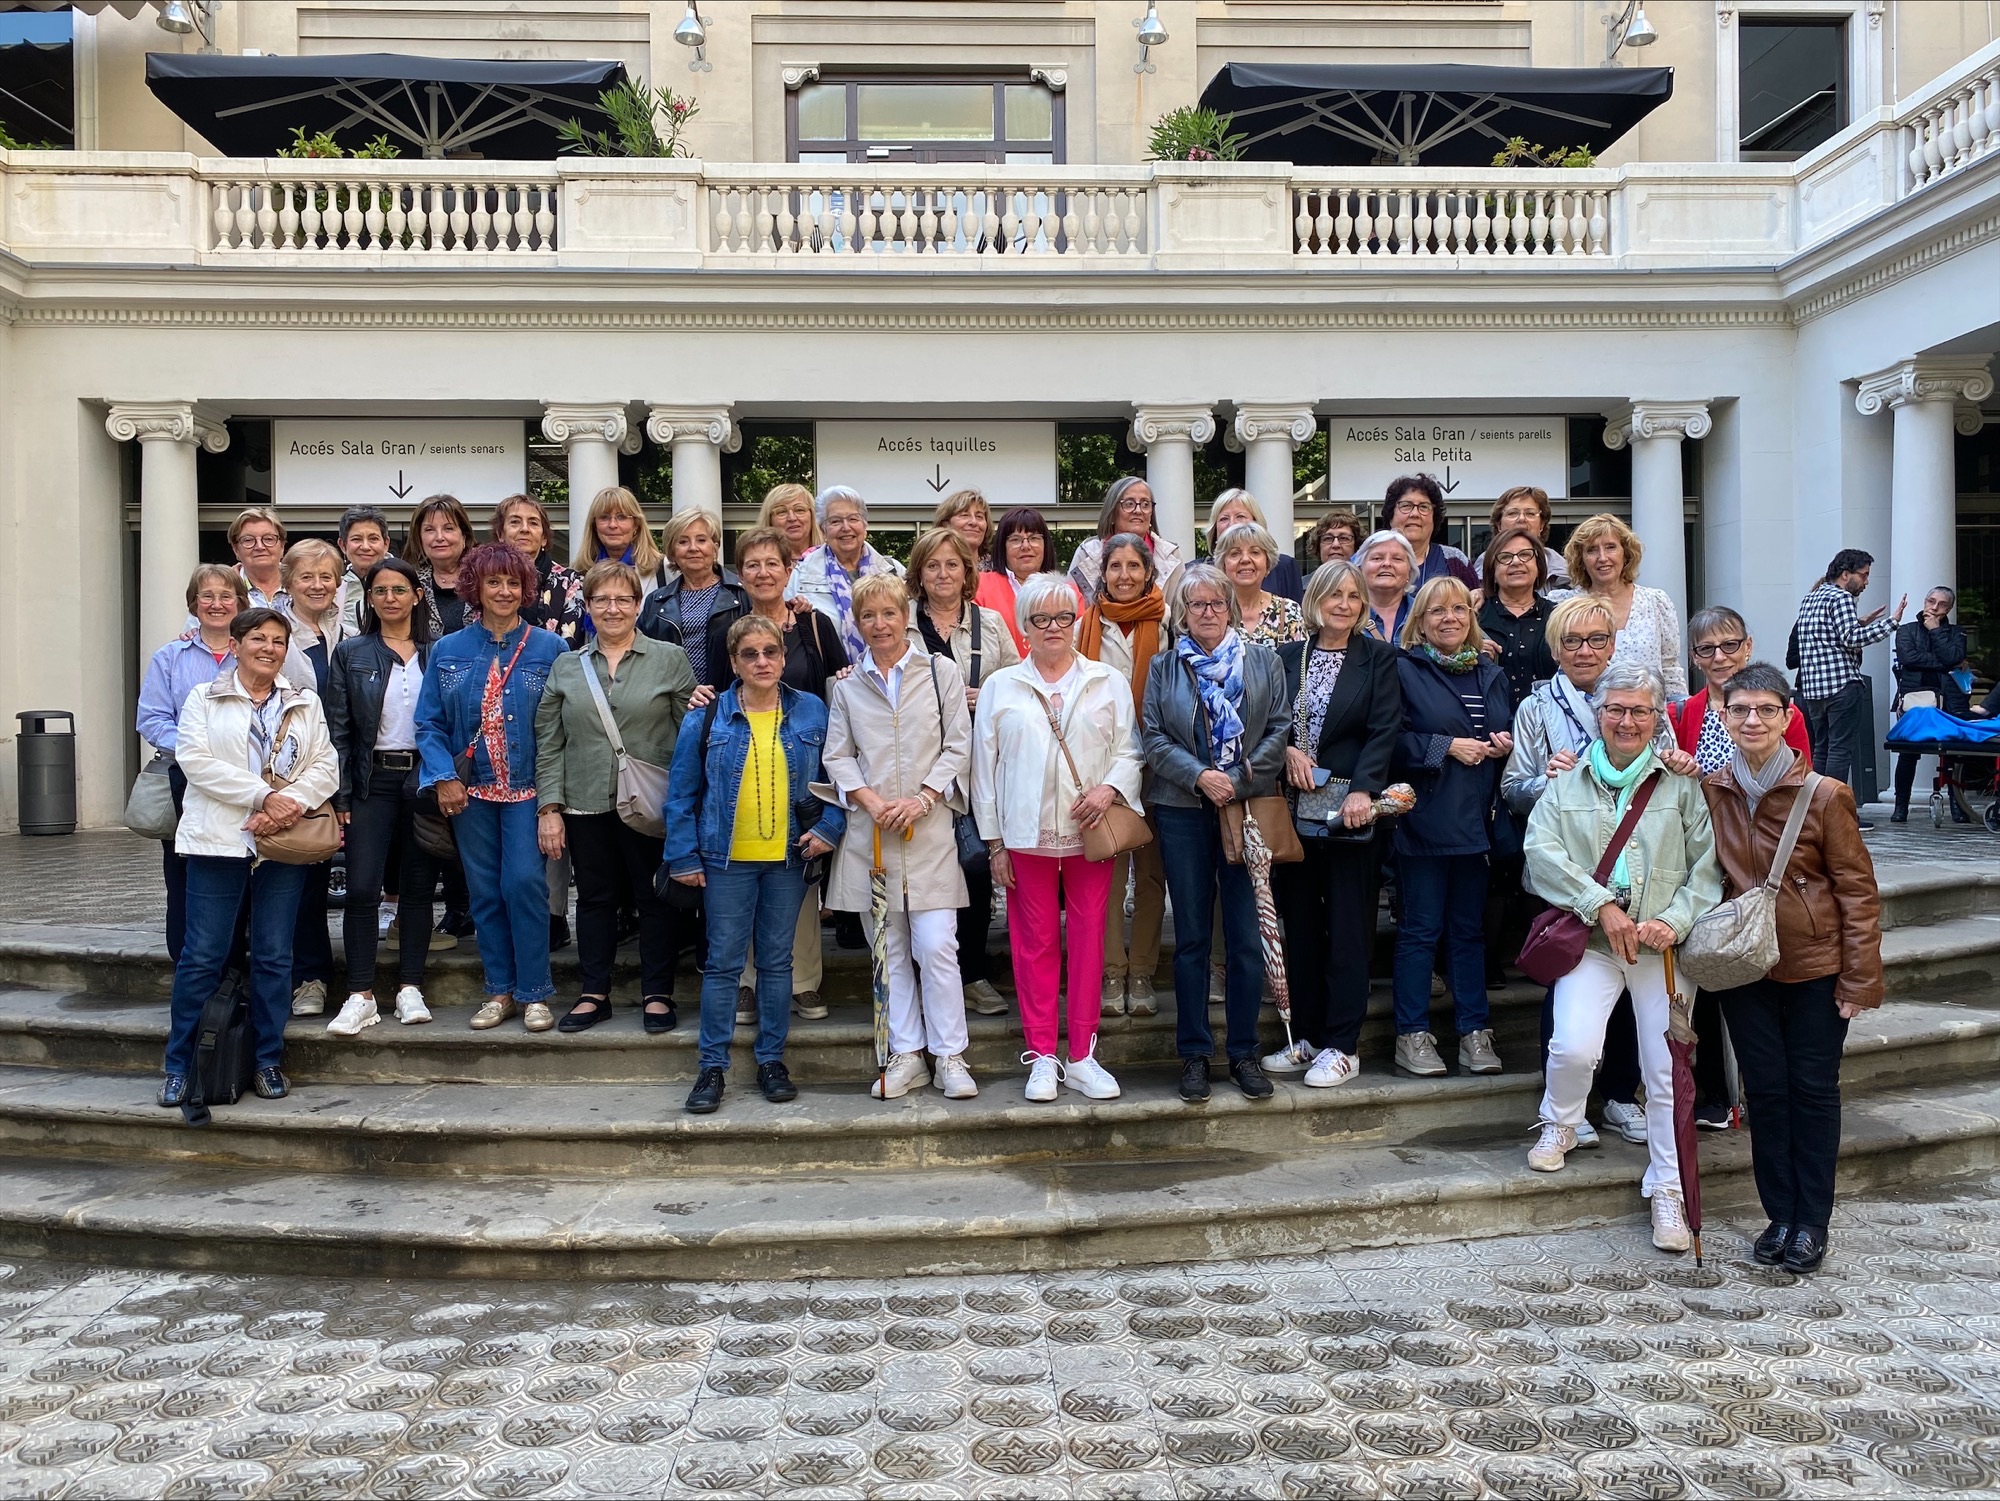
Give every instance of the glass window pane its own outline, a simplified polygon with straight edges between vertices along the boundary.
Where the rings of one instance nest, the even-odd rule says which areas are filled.
[[[1009,85],[1004,89],[1006,137],[1012,141],[1022,142],[1051,140],[1053,133],[1053,95],[1042,85]]]
[[[846,87],[839,84],[809,84],[798,91],[798,135],[800,140],[847,140],[846,101]]]
[[[1739,55],[1741,114],[1740,148],[1747,152],[1801,155],[1843,129],[1841,86],[1844,70],[1844,38],[1841,24],[1788,21],[1757,21],[1740,20]]]
[[[864,140],[953,140],[982,141],[994,139],[994,99],[990,84],[865,84],[857,86],[857,138]]]

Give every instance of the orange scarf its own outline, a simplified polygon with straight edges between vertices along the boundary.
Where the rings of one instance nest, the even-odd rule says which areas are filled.
[[[1143,713],[1144,692],[1151,661],[1160,649],[1161,625],[1165,618],[1166,608],[1161,590],[1155,585],[1137,600],[1122,604],[1105,598],[1083,615],[1078,631],[1077,650],[1090,660],[1102,660],[1101,649],[1107,621],[1117,626],[1134,625],[1130,634],[1133,665],[1131,683],[1136,715]]]

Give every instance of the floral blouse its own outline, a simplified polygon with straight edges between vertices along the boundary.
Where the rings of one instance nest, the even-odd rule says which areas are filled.
[[[532,785],[524,789],[513,786],[510,779],[503,690],[506,677],[497,655],[491,663],[482,698],[479,734],[486,746],[495,775],[495,782],[467,788],[468,796],[482,801],[498,803],[516,803],[533,800],[538,794]]]
[[[1296,602],[1277,594],[1267,594],[1267,603],[1255,620],[1245,620],[1240,632],[1243,640],[1275,648],[1287,643],[1304,639],[1306,633],[1301,608]]]

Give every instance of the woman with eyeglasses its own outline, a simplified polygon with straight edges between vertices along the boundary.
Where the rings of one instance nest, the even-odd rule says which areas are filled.
[[[1502,667],[1515,705],[1524,704],[1535,686],[1552,678],[1558,669],[1548,641],[1547,624],[1555,605],[1544,592],[1548,577],[1543,550],[1533,533],[1517,528],[1496,533],[1480,563],[1485,585],[1479,620],[1489,656]]]
[[[877,551],[868,543],[869,523],[866,503],[856,490],[842,484],[824,488],[815,500],[816,514],[826,542],[802,555],[794,567],[790,592],[828,616],[838,630],[850,660],[858,663],[867,647],[854,621],[852,588],[863,577],[880,574],[900,579],[905,575],[902,563]]]
[[[627,755],[655,766],[668,767],[696,680],[680,646],[654,640],[636,630],[642,583],[637,570],[619,561],[594,564],[583,580],[583,597],[598,627],[590,644],[555,661],[535,717],[539,848],[550,860],[569,852],[576,886],[579,998],[556,1025],[564,1033],[582,1032],[611,1016],[610,985],[620,905],[631,904],[639,918],[642,1022],[648,1032],[665,1032],[678,1024],[672,990],[681,914],[665,907],[653,883],[662,858],[662,838],[632,828],[617,811],[617,758],[603,722],[607,711]]]
[[[803,484],[785,482],[772,487],[766,494],[760,506],[757,529],[776,529],[784,539],[789,556],[794,562],[825,541],[817,520],[813,492]]]
[[[1419,588],[1440,577],[1456,578],[1470,593],[1481,586],[1469,558],[1462,551],[1441,541],[1447,522],[1443,491],[1437,480],[1429,474],[1422,473],[1395,478],[1387,488],[1379,528],[1396,531],[1407,540],[1414,554],[1413,587]]]
[[[1064,1084],[1091,1099],[1116,1098],[1120,1086],[1096,1058],[1104,955],[1103,927],[1113,862],[1084,857],[1084,831],[1101,823],[1117,800],[1139,810],[1141,774],[1130,685],[1111,668],[1077,654],[1072,637],[1078,614],[1074,587],[1059,574],[1045,573],[1028,579],[1019,590],[1016,624],[1030,639],[1029,658],[992,676],[983,690],[974,728],[972,767],[973,810],[980,835],[987,841],[994,883],[1008,891],[1007,916],[1029,1073],[1025,1099],[1052,1103]],[[1059,1024],[1068,1035],[1067,1063],[1056,1059]]]
[[[1070,563],[1069,576],[1080,600],[1095,599],[1102,572],[1102,556],[1105,543],[1114,535],[1129,534],[1140,536],[1154,553],[1155,571],[1163,591],[1171,593],[1185,560],[1176,544],[1157,533],[1154,495],[1144,478],[1127,475],[1109,484],[1101,507],[1095,536],[1082,542]]]
[[[282,579],[282,565],[289,533],[274,508],[263,506],[246,508],[235,517],[228,529],[227,540],[237,561],[237,570],[246,582],[251,606],[287,609],[290,603]]]
[[[1351,508],[1335,507],[1324,514],[1307,535],[1307,556],[1316,568],[1332,561],[1351,561],[1366,533],[1363,523]]]
[[[979,576],[974,595],[976,603],[998,615],[1013,638],[1018,657],[1028,651],[1028,638],[1017,622],[1017,594],[1027,581],[1042,574],[1058,572],[1056,538],[1038,509],[1019,506],[1004,513],[993,530],[985,565]]]
[[[1517,530],[1528,532],[1542,552],[1546,575],[1541,587],[1549,589],[1567,589],[1571,585],[1566,560],[1562,553],[1547,545],[1552,518],[1552,511],[1547,493],[1537,486],[1516,486],[1503,491],[1492,507],[1489,519],[1491,535],[1496,540],[1502,533]],[[1482,581],[1490,577],[1486,567],[1486,555],[1482,554],[1473,564]]]
[[[347,890],[342,922],[348,999],[325,1031],[332,1036],[352,1037],[381,1020],[374,988],[382,886],[392,850],[400,850],[398,890],[398,985],[392,1010],[399,1023],[412,1026],[433,1020],[421,989],[430,945],[432,899],[439,864],[414,836],[413,819],[419,809],[416,710],[431,652],[432,632],[416,569],[402,559],[385,558],[365,578],[361,633],[336,647],[324,702],[328,727],[340,764],[340,786],[334,802],[344,832]]]
[[[1767,663],[1742,664],[1718,690],[1735,754],[1703,781],[1726,900],[1763,884],[1798,797],[1811,798],[1776,906],[1779,963],[1763,978],[1716,995],[1738,1058],[1748,1107],[1754,1179],[1769,1223],[1752,1245],[1755,1260],[1801,1275],[1818,1269],[1827,1251],[1840,1128],[1839,1074],[1848,1024],[1883,1001],[1879,891],[1851,790],[1837,778],[1823,777],[1809,787],[1810,757],[1786,741],[1782,729],[1795,713],[1784,674]]]
[[[1754,641],[1741,614],[1726,606],[1709,606],[1694,613],[1689,622],[1690,653],[1705,679],[1705,686],[1669,711],[1678,748],[1692,756],[1700,774],[1705,776],[1729,765],[1736,751],[1720,708],[1728,680],[1755,658]],[[1810,759],[1810,745],[1802,712],[1790,701],[1782,735],[1792,749]]]

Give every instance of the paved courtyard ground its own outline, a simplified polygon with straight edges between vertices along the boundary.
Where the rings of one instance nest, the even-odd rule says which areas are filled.
[[[1710,1226],[1708,1269],[1652,1251],[1640,1226],[1263,1262],[1037,1275],[723,1286],[341,1282],[288,1274],[254,1279],[99,1269],[29,1261],[0,1265],[0,1496],[1136,1496],[1714,1497],[2000,1495],[2000,1176],[1841,1206],[1826,1271],[1803,1281],[1749,1262],[1746,1223]]]

